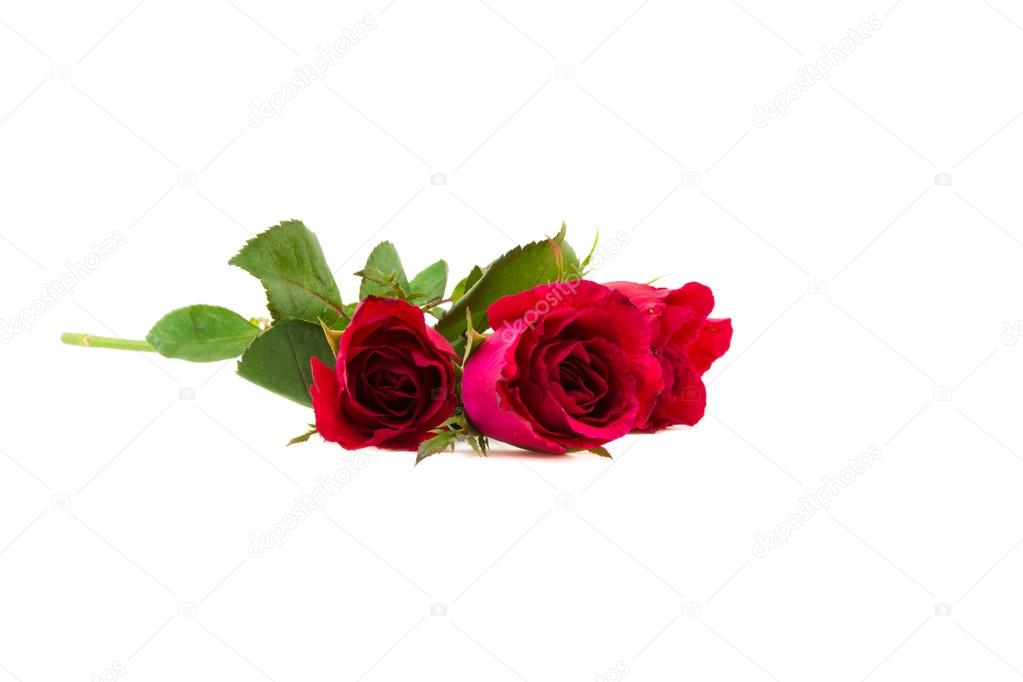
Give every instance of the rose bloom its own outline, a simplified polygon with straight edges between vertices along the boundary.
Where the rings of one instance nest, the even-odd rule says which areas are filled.
[[[632,305],[625,295],[588,280],[540,286],[496,301],[487,310],[490,326],[495,330],[465,364],[461,396],[468,417],[486,435],[521,448],[550,453],[595,447],[631,432],[636,421],[647,419],[662,385],[662,371],[651,351],[650,328],[644,314]]]
[[[346,450],[372,446],[396,450],[415,450],[421,442],[430,437],[430,431],[452,416],[457,403],[454,361],[456,356],[449,342],[425,323],[423,311],[403,300],[368,297],[359,304],[350,323],[340,338],[335,370],[331,369],[317,358],[312,359],[313,384],[311,392],[317,430],[325,440],[340,443]]]
[[[625,282],[613,282],[605,285],[627,295],[635,306],[647,317],[650,328],[652,348],[661,366],[664,387],[652,412],[644,419],[638,419],[635,426],[639,431],[653,431],[675,425],[694,425],[703,417],[706,405],[706,391],[702,378],[713,362],[729,350],[732,334],[731,319],[707,319],[715,303],[710,288],[698,283],[689,283],[678,289],[659,288],[644,284]]]

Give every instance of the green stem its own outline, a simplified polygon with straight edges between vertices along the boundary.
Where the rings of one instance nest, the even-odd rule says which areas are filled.
[[[156,349],[144,340],[131,340],[109,337],[94,336],[90,334],[78,333],[64,333],[60,336],[62,342],[69,345],[137,351],[152,352]]]

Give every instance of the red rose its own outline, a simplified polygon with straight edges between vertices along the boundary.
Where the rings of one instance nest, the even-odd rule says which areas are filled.
[[[325,440],[340,443],[346,450],[370,446],[398,450],[414,450],[430,436],[429,432],[451,417],[456,406],[454,352],[449,342],[427,325],[421,309],[404,301],[370,296],[361,302],[340,339],[335,371],[316,358],[312,359],[313,384],[311,392],[317,430]]]
[[[677,424],[694,425],[703,417],[706,405],[706,392],[702,377],[714,361],[728,350],[732,335],[731,319],[707,319],[714,304],[713,294],[707,286],[693,282],[673,290],[626,282],[613,282],[606,285],[627,295],[635,306],[644,312],[650,325],[652,346],[662,368],[664,388],[649,418],[636,420],[636,430],[653,431]]]
[[[649,326],[643,314],[622,294],[588,280],[542,286],[497,300],[487,310],[490,325],[495,331],[470,358],[463,373],[462,398],[467,415],[484,434],[522,448],[551,453],[595,447],[631,432],[635,421],[647,418],[662,384],[661,370],[651,351]]]

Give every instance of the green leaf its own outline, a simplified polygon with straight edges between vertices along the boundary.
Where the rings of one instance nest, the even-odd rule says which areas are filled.
[[[320,325],[301,320],[287,319],[278,322],[251,343],[242,356],[238,364],[238,375],[266,389],[304,405],[311,406],[310,387],[312,383],[310,358],[317,357],[330,367],[334,366],[334,356]]]
[[[474,266],[467,277],[465,281],[466,282],[465,286],[467,290],[476,284],[483,275],[484,274],[484,270],[478,266]]]
[[[411,292],[425,294],[427,302],[444,298],[448,275],[448,264],[442,259],[432,264],[416,275],[410,283]]]
[[[453,450],[457,436],[456,432],[445,430],[440,432],[433,437],[420,444],[418,450],[415,464],[419,464],[423,459],[446,450]]]
[[[347,322],[342,308],[341,297],[332,273],[327,264],[316,236],[299,221],[284,221],[252,239],[228,263],[242,268],[260,280],[267,294],[269,309],[275,321],[286,318],[293,318],[314,322],[321,319],[333,328],[342,327]]]
[[[239,356],[256,336],[262,333],[260,329],[238,314],[225,308],[211,305],[194,305],[172,311],[159,320],[145,338],[162,356],[197,362],[207,362],[227,359]]]
[[[451,296],[452,300],[456,301],[464,295],[465,291],[471,288],[483,275],[483,270],[478,266],[474,266],[468,275],[457,283],[454,288]]]
[[[409,283],[396,249],[392,243],[385,241],[378,244],[369,255],[365,266],[365,270],[381,275],[385,279],[391,279],[406,293],[409,289]],[[364,277],[360,287],[360,300],[369,295],[384,296],[394,296],[393,287]],[[373,279],[380,279],[378,276]]]
[[[516,247],[489,265],[473,286],[466,291],[436,325],[436,329],[452,343],[457,353],[461,353],[465,346],[464,335],[467,329],[466,310],[471,310],[473,326],[479,332],[489,328],[486,311],[490,304],[502,297],[530,289],[541,284],[557,281],[569,275],[578,276],[579,262],[573,250],[564,240],[566,229],[564,224],[556,237]]]

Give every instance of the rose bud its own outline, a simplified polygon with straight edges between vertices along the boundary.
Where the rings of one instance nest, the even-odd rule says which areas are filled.
[[[361,302],[339,340],[336,369],[331,369],[317,358],[312,359],[313,384],[311,392],[317,430],[325,440],[340,443],[346,450],[372,446],[396,450],[414,450],[430,436],[430,431],[452,416],[457,402],[454,360],[456,356],[449,342],[425,323],[423,311],[403,300],[368,297]]]
[[[710,288],[694,281],[674,290],[627,282],[613,282],[605,285],[627,295],[635,306],[647,317],[651,332],[652,347],[661,365],[664,387],[649,418],[636,420],[636,429],[649,432],[680,424],[694,425],[703,417],[706,405],[706,390],[701,377],[713,363],[729,349],[732,335],[731,319],[707,319],[715,304]]]
[[[468,361],[463,372],[462,398],[466,413],[478,429],[488,436],[525,449],[560,454],[568,450],[593,448],[631,432],[635,422],[648,417],[662,384],[661,369],[651,352],[650,329],[644,314],[634,307],[625,295],[588,280],[545,285],[497,300],[487,309],[488,320],[494,331]]]

